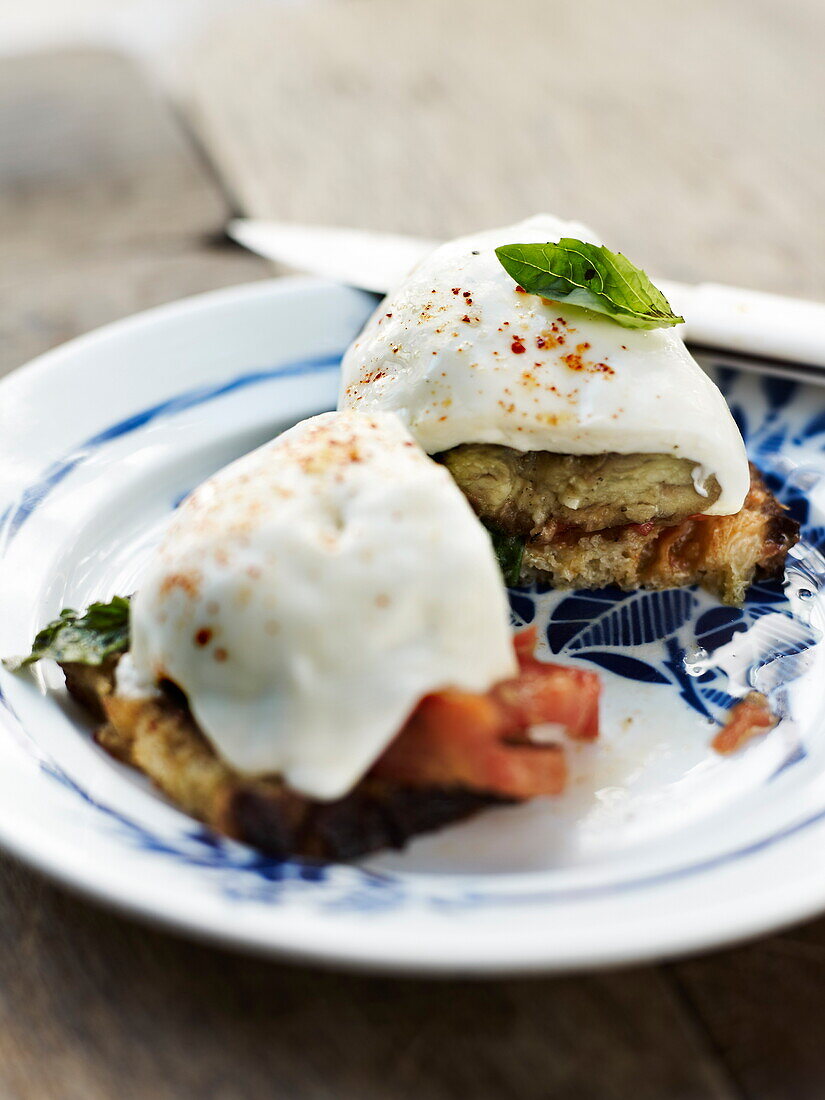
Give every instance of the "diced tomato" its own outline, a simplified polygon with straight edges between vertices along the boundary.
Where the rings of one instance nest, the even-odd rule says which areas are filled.
[[[400,733],[373,767],[373,774],[402,784],[441,786],[460,785],[516,800],[562,792],[568,775],[561,745],[532,742],[528,736],[531,726],[553,723],[577,739],[590,740],[597,736],[600,684],[596,672],[547,664],[534,658],[536,628],[528,628],[513,639],[520,670],[516,677],[496,685],[485,695],[450,690],[424,697]]]
[[[593,740],[598,736],[600,683],[597,673],[590,670],[557,665],[535,659],[536,627],[529,627],[515,635],[514,645],[519,665],[519,676],[494,687],[490,692],[508,713],[513,724],[524,728],[549,723],[561,725],[569,737],[579,740]]]
[[[513,644],[517,660],[521,663],[522,659],[530,659],[534,657],[534,653],[537,642],[537,629],[534,625],[522,629],[513,636]]]
[[[766,733],[777,724],[778,718],[772,713],[767,699],[760,692],[751,692],[730,710],[726,724],[713,739],[712,746],[719,754],[732,754],[754,737]]]
[[[423,699],[401,732],[374,766],[373,774],[396,782],[419,786],[464,786],[508,798],[523,799],[544,794],[558,794],[563,790],[566,779],[566,765],[562,749],[556,745],[508,744],[501,710],[490,697],[448,690]]]

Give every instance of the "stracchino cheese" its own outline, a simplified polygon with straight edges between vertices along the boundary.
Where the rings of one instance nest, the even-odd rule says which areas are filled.
[[[448,687],[481,692],[516,671],[506,596],[489,538],[445,469],[428,459],[394,414],[342,412],[313,417],[217,473],[192,493],[175,514],[132,602],[132,653],[122,662],[121,689],[168,678],[184,691],[196,721],[220,754],[242,773],[281,775],[293,789],[323,800],[343,796],[386,748],[424,694]]]
[[[385,410],[398,412],[424,450],[434,454],[464,443],[496,443],[522,451],[548,451],[567,454],[640,453],[669,454],[695,462],[694,480],[699,493],[714,474],[722,490],[705,514],[721,515],[739,512],[749,487],[748,463],[742,438],[721,393],[689,353],[676,329],[628,330],[604,315],[523,292],[501,265],[494,249],[503,244],[554,242],[565,236],[600,244],[589,228],[542,214],[518,224],[465,237],[437,248],[381,305],[344,357],[339,405],[364,411]]]

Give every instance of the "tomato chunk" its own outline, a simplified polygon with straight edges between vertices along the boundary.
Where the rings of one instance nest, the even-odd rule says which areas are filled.
[[[563,750],[559,744],[532,742],[528,736],[532,726],[552,724],[576,739],[591,740],[597,736],[600,684],[596,672],[543,663],[533,656],[537,633],[532,627],[515,636],[514,645],[520,669],[517,677],[497,684],[485,695],[450,690],[427,696],[420,703],[394,741],[374,766],[372,774],[398,783],[440,786],[460,785],[516,800],[562,792],[568,772]]]
[[[563,727],[568,736],[578,740],[593,740],[598,736],[600,684],[598,675],[591,670],[550,664],[537,660],[533,653],[536,641],[536,628],[528,628],[515,636],[514,644],[519,665],[519,676],[493,687],[491,694],[508,714],[513,725],[523,729],[542,724],[555,724]]]
[[[767,699],[760,693],[755,691],[750,693],[730,710],[726,724],[713,739],[712,746],[719,754],[730,754],[736,752],[753,737],[766,733],[778,723],[778,718],[772,713]]]

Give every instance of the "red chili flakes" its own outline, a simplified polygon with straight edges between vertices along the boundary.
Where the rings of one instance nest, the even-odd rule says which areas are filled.
[[[212,630],[205,627],[197,631],[194,636],[194,640],[197,645],[201,647],[208,645],[212,638]]]
[[[576,351],[561,357],[566,366],[570,369],[576,371],[582,371],[590,373],[600,373],[610,375],[616,374],[614,370],[611,366],[604,362],[589,362],[583,357],[591,345],[586,342],[582,342],[576,346]]]
[[[565,337],[559,333],[558,327],[554,322],[550,329],[543,331],[540,335],[536,337],[536,344],[539,349],[550,348],[565,345]]]
[[[465,323],[471,323],[471,320],[468,314],[466,314],[460,319]]]
[[[386,376],[387,372],[379,369],[362,376],[360,383],[365,385],[377,381]]]
[[[514,336],[511,345],[511,351],[515,354],[521,354],[525,353],[526,349],[521,337],[519,336]]]
[[[568,324],[564,317],[558,316],[551,326],[556,333],[559,329],[560,326],[565,329],[568,334],[576,332],[576,328]],[[557,304],[546,298],[542,298],[542,301],[546,306],[551,307]]]
[[[384,315],[388,318],[390,318],[393,316],[392,312],[388,312]]]
[[[525,294],[527,293],[523,287],[519,285],[517,285],[515,289],[515,292],[521,294]]]
[[[456,287],[458,288],[452,288],[452,293],[457,296],[460,292],[460,288]]]
[[[189,573],[173,573],[166,576],[163,581],[160,588],[161,595],[167,595],[176,588],[180,588],[189,596],[194,598],[199,595],[201,576],[196,570]]]

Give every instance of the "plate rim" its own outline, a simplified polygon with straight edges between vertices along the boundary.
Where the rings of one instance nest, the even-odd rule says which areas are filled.
[[[278,942],[250,936],[247,930],[234,934],[232,927],[200,924],[195,914],[160,910],[142,898],[125,896],[107,884],[104,870],[62,865],[58,852],[45,849],[34,835],[14,828],[10,820],[0,814],[0,843],[7,851],[67,888],[119,912],[200,940],[285,960],[375,971],[441,976],[481,976],[578,971],[607,966],[630,965],[683,955],[705,948],[729,945],[804,920],[825,908],[825,875],[818,891],[813,874],[793,906],[788,905],[787,894],[768,916],[763,908],[746,921],[734,902],[726,925],[718,911],[711,927],[700,922],[690,936],[682,930],[671,939],[645,937],[645,928],[637,929],[635,949],[620,938],[587,951],[560,958],[550,944],[546,955],[531,946],[529,952],[509,951],[496,955],[493,951],[472,960],[457,958],[445,947],[442,954],[401,950],[377,951],[366,936],[361,950],[351,944],[342,949],[334,934],[325,942],[302,943],[302,936],[287,937],[281,927]],[[148,325],[214,308],[257,298],[264,300],[306,290],[368,294],[329,280],[297,275],[269,278],[208,291],[144,310],[90,331],[45,352],[0,379],[0,405],[10,390],[53,370],[61,369],[65,360],[109,338],[138,333]],[[817,834],[817,828],[810,829],[806,836]]]

